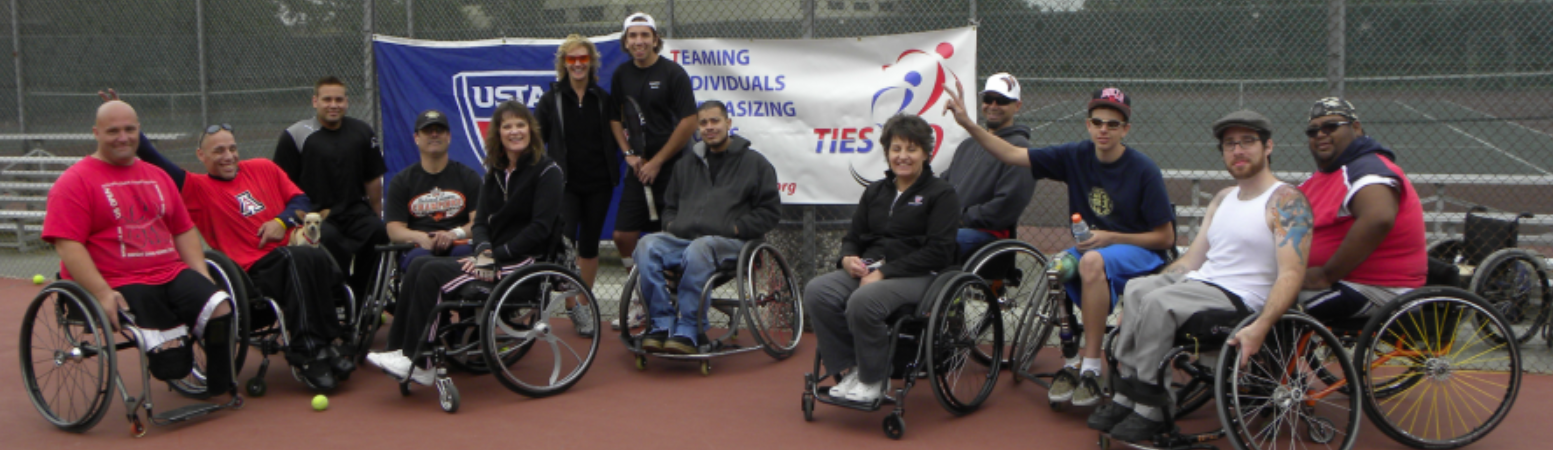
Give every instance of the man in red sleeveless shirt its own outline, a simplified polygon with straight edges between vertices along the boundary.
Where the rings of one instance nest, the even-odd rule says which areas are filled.
[[[1396,153],[1366,135],[1353,104],[1341,98],[1329,97],[1317,101],[1312,108],[1306,131],[1308,146],[1319,170],[1298,187],[1309,200],[1314,213],[1311,253],[1300,299],[1307,312],[1324,321],[1362,316],[1399,295],[1424,284],[1427,270],[1426,238],[1421,206],[1416,191],[1401,168],[1395,164]]]

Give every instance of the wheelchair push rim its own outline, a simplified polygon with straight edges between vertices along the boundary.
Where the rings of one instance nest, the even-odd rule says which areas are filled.
[[[517,393],[531,397],[545,397],[566,391],[585,375],[597,354],[601,334],[595,331],[590,337],[579,336],[574,325],[566,317],[565,302],[566,298],[581,296],[594,317],[598,317],[598,301],[578,276],[557,265],[538,264],[524,268],[502,280],[493,291],[480,317],[481,347],[486,362],[501,361],[491,369],[502,384]],[[511,357],[514,352],[522,352],[521,360]]]
[[[777,249],[766,243],[762,243],[741,255],[738,285],[741,302],[750,309],[745,316],[749,328],[754,331],[755,337],[766,353],[774,358],[783,359],[793,354],[800,342],[804,323],[803,305],[796,277],[790,267]]]
[[[66,431],[83,432],[95,426],[106,414],[117,375],[115,341],[112,332],[107,332],[106,320],[99,306],[83,288],[73,282],[64,281],[51,284],[40,291],[27,309],[21,331],[19,354],[23,380],[28,394],[34,406],[44,418],[57,427]]]
[[[1349,395],[1342,385],[1357,378],[1357,373],[1340,340],[1323,325],[1302,314],[1291,312],[1285,314],[1267,334],[1259,351],[1244,364],[1240,363],[1240,347],[1225,342],[1217,364],[1215,386],[1216,408],[1225,432],[1237,449],[1325,448],[1351,449],[1356,441],[1360,424],[1361,396]],[[1342,375],[1335,384],[1317,372],[1323,370]],[[1311,354],[1332,355],[1315,365]],[[1257,316],[1244,319],[1236,331],[1251,324]]]
[[[1506,336],[1512,336],[1521,343],[1525,343],[1535,336],[1539,329],[1548,326],[1550,293],[1548,289],[1546,270],[1538,261],[1540,257],[1521,249],[1511,248],[1500,250],[1485,258],[1472,278],[1470,291],[1485,300],[1502,315],[1509,327],[1503,330],[1491,326],[1487,328],[1495,333],[1492,337],[1497,341],[1503,341]],[[1479,319],[1487,316],[1474,315]]]
[[[935,396],[944,408],[957,415],[967,414],[979,408],[994,389],[1002,362],[1000,358],[991,358],[985,362],[973,356],[978,350],[987,354],[1002,354],[1004,337],[1001,309],[991,289],[984,281],[972,274],[960,273],[940,294],[928,300],[935,302],[927,329],[927,365]]]

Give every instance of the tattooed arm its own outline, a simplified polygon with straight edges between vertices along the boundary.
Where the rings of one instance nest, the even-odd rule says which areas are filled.
[[[1358,190],[1347,205],[1355,221],[1342,242],[1323,266],[1311,268],[1305,273],[1303,287],[1309,290],[1324,290],[1345,277],[1367,258],[1383,241],[1393,228],[1399,208],[1399,194],[1396,188],[1384,185],[1369,185]]]
[[[1209,249],[1207,230],[1211,227],[1214,214],[1225,196],[1234,188],[1227,187],[1216,194],[1210,203],[1195,236],[1186,252],[1164,269],[1161,273],[1168,274],[1185,274],[1198,269],[1206,262],[1206,255]]]
[[[1257,353],[1270,327],[1294,304],[1304,278],[1311,241],[1312,213],[1309,203],[1296,187],[1282,184],[1275,192],[1266,207],[1266,224],[1273,232],[1278,274],[1262,311],[1257,320],[1237,333],[1231,342],[1241,348],[1242,361]]]

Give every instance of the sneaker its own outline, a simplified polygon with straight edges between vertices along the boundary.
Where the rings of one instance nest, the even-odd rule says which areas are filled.
[[[330,362],[331,370],[335,378],[341,382],[347,381],[351,373],[356,369],[356,365],[352,358],[345,352],[340,350],[340,347],[331,347],[328,351],[331,359]]]
[[[643,338],[642,343],[642,350],[648,352],[663,352],[665,342],[668,338],[668,332],[665,331],[647,333]]]
[[[1132,414],[1132,409],[1120,405],[1114,402],[1109,402],[1097,408],[1087,419],[1087,424],[1090,429],[1096,430],[1102,432],[1110,432],[1116,425],[1124,420],[1128,415]]]
[[[316,391],[325,392],[333,390],[337,387],[337,381],[332,372],[329,357],[326,352],[320,352],[301,366],[298,371],[304,383]]]
[[[417,366],[413,368],[409,377],[409,381],[425,386],[431,385],[435,380],[435,372],[430,369],[422,368]]]
[[[854,387],[847,392],[846,399],[853,402],[864,403],[872,403],[881,397],[886,383],[883,381],[875,383],[863,383],[859,381]]]
[[[1071,399],[1072,405],[1076,406],[1085,407],[1092,406],[1098,403],[1101,397],[1097,373],[1089,371],[1084,371],[1080,376],[1079,382],[1076,388],[1071,392]]]
[[[1051,403],[1063,403],[1072,400],[1079,381],[1078,368],[1064,367],[1055,376],[1048,392],[1048,398]]]
[[[700,352],[690,338],[679,336],[673,336],[666,341],[663,345],[663,351],[668,353],[687,354],[696,354]]]
[[[856,367],[852,367],[839,383],[829,389],[829,395],[834,398],[844,398],[847,392],[853,389],[859,383],[858,378],[859,371]]]
[[[407,357],[403,355],[402,351],[397,350],[390,352],[375,352],[368,355],[367,360],[395,379],[402,380],[408,376],[413,365],[412,361]]]
[[[568,311],[569,318],[573,321],[576,331],[579,336],[591,338],[594,334],[597,321],[593,316],[591,309],[579,303]]]
[[[628,324],[628,328],[636,328],[641,326],[645,320],[645,314],[639,301],[633,301],[628,312],[629,317]],[[610,325],[612,329],[617,330],[621,329],[621,322],[619,318],[611,319]]]
[[[1110,430],[1109,434],[1114,439],[1126,442],[1142,442],[1151,439],[1157,435],[1166,431],[1165,423],[1149,419],[1133,411]]]

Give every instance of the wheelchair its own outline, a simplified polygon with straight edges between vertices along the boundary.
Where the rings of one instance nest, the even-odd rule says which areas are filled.
[[[1040,251],[1024,241],[1013,239],[1005,239],[991,242],[974,251],[966,258],[963,266],[965,271],[976,275],[988,283],[1005,313],[1003,319],[1015,321],[1004,325],[1005,329],[1019,330],[1023,312],[1034,308],[1049,295],[1050,287],[1046,278],[1048,260]],[[1001,363],[1003,367],[1012,367],[1023,349],[1019,345],[1020,332],[1016,331],[1008,352]],[[983,354],[979,347],[973,355],[984,363],[989,362],[992,355]]]
[[[701,375],[711,375],[711,358],[760,350],[779,361],[792,355],[799,344],[804,328],[803,303],[799,292],[800,288],[791,268],[776,248],[760,239],[746,241],[737,258],[724,260],[707,281],[702,292],[702,320],[706,320],[711,310],[720,311],[728,317],[728,328],[721,334],[698,343],[698,354],[651,353],[642,349],[642,339],[651,326],[649,319],[635,326],[622,325],[619,336],[633,355],[637,370],[646,370],[648,356],[672,360],[699,362]],[[619,303],[619,318],[629,317],[632,302],[647,306],[639,282],[639,265],[631,270],[622,289],[623,297]],[[677,283],[682,275],[677,268],[666,273],[668,298],[677,305]],[[753,332],[756,343],[752,346],[740,346],[737,341],[741,323]],[[735,281],[736,287],[731,299],[725,285]],[[708,329],[703,323],[700,329]]]
[[[564,392],[576,384],[586,373],[597,354],[601,335],[596,332],[588,337],[580,337],[566,316],[565,299],[580,297],[592,311],[592,317],[599,318],[597,300],[573,269],[569,269],[569,244],[557,235],[552,249],[546,257],[500,278],[494,285],[478,281],[470,283],[436,305],[431,312],[437,319],[428,322],[427,329],[417,334],[432,339],[418,353],[405,355],[412,360],[430,359],[440,406],[445,412],[454,413],[460,408],[461,395],[449,375],[449,366],[477,374],[492,373],[503,386],[516,393],[532,398],[543,398]],[[378,284],[387,295],[374,296],[357,317],[357,330],[371,330],[355,337],[359,349],[369,348],[381,322],[382,311],[397,291],[381,283],[392,282],[397,287],[397,258],[386,255],[381,259],[393,267],[380,267]],[[383,251],[395,252],[409,250],[410,244],[378,246]],[[410,379],[399,383],[401,395],[410,396]],[[519,364],[526,355],[537,364]]]
[[[895,310],[885,321],[890,324],[890,379],[902,379],[898,388],[888,381],[883,396],[870,403],[860,403],[830,396],[830,386],[819,386],[825,379],[840,382],[841,374],[825,372],[819,352],[815,356],[813,371],[805,375],[802,408],[806,421],[812,421],[815,402],[868,412],[878,411],[887,403],[893,404],[892,412],[883,420],[883,431],[890,439],[901,439],[905,430],[905,399],[919,378],[930,379],[935,397],[941,406],[956,416],[968,414],[978,409],[991,394],[1001,370],[1002,357],[978,358],[974,354],[1001,355],[1004,343],[1002,303],[987,282],[975,274],[951,270],[938,275],[930,285],[922,302]]]
[[[131,435],[138,438],[146,434],[145,420],[157,425],[170,425],[223,410],[242,408],[245,399],[236,391],[225,403],[197,403],[157,413],[151,398],[152,378],[146,349],[141,348],[136,337],[123,322],[118,332],[110,331],[108,318],[98,302],[86,289],[73,281],[61,280],[45,285],[27,307],[18,344],[23,382],[32,404],[47,421],[65,431],[82,433],[94,427],[107,413],[113,393],[117,389],[125,407]],[[184,337],[183,345],[193,346],[194,366],[185,378],[167,381],[169,388],[187,397],[204,398],[206,390],[203,368],[206,362],[202,346],[196,339]],[[231,298],[234,336],[241,336],[242,324],[246,322],[247,300],[229,284],[222,285],[220,280],[231,279],[231,273],[214,261],[207,259],[208,272]],[[131,395],[118,368],[118,351],[136,349],[141,371],[142,387],[139,396]],[[233,340],[234,378],[241,370],[246,346]]]
[[[1530,213],[1522,213],[1510,219],[1501,219],[1480,215],[1488,209],[1478,205],[1467,212],[1461,238],[1438,241],[1428,247],[1428,257],[1449,262],[1456,266],[1467,283],[1458,285],[1486,299],[1498,309],[1511,324],[1514,331],[1509,334],[1493,336],[1497,341],[1512,336],[1523,345],[1540,333],[1545,342],[1553,343],[1553,317],[1548,306],[1553,305],[1553,291],[1550,287],[1548,277],[1549,270],[1542,255],[1527,249],[1517,248],[1520,220],[1533,217]]]

